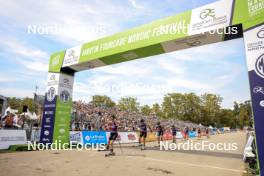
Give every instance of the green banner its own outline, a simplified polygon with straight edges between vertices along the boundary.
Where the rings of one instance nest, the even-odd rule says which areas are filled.
[[[167,41],[182,38],[188,35],[188,27],[190,23],[191,11],[187,11],[183,13],[164,19],[133,29],[123,32],[119,33],[115,35],[100,39],[83,45],[81,51],[79,63],[80,63],[102,58],[105,63],[116,63],[111,56],[115,57],[117,56],[127,60],[127,58],[122,56],[125,52],[135,50],[133,54],[126,56],[131,59],[132,58],[139,58],[142,54],[147,56],[153,53],[162,53],[162,50],[159,44],[165,41]],[[134,49],[144,48],[144,51],[152,50],[152,51],[145,54],[140,50],[136,50]],[[159,49],[157,51],[151,49]],[[151,46],[150,49],[146,47]],[[110,57],[110,60],[107,59]]]
[[[55,120],[54,127],[53,138],[53,142],[57,142],[61,141],[62,144],[67,143],[69,143],[69,139],[70,123],[71,116],[72,100],[71,100],[66,103],[60,100],[59,96],[57,99],[56,106]]]
[[[243,25],[243,29],[245,30],[252,27],[260,24],[264,22],[264,0],[235,0],[235,3],[233,15],[233,20],[232,24],[238,24],[242,23]]]
[[[65,51],[61,51],[56,53],[55,53],[51,55],[49,65],[49,72],[53,72],[58,73],[60,72],[62,66],[65,53]]]

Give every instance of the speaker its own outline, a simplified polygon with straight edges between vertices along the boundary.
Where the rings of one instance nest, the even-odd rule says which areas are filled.
[[[27,105],[23,105],[23,112],[27,112],[28,106]]]

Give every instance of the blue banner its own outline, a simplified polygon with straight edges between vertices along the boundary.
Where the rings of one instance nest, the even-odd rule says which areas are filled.
[[[86,144],[107,144],[107,139],[106,132],[104,131],[82,131],[83,143]]]
[[[197,137],[198,136],[196,131],[190,131],[189,133],[189,137],[194,138],[192,137]]]
[[[257,144],[259,161],[260,163],[261,173],[264,173],[264,136],[264,126],[263,128],[264,120],[264,79],[256,74],[256,73],[254,70],[249,72],[250,82],[251,93],[253,109],[254,119],[254,123],[256,136],[256,140]],[[264,69],[264,62],[262,66]]]
[[[44,108],[43,112],[42,121],[40,137],[40,143],[46,144],[47,143],[52,143],[53,139],[54,120],[55,116],[56,106],[56,95],[53,99],[47,98],[47,93],[45,96]]]

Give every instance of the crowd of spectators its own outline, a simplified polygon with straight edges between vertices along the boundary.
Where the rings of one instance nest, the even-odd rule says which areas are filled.
[[[189,122],[173,119],[163,119],[154,114],[146,116],[139,112],[131,112],[122,110],[117,107],[119,106],[112,107],[100,106],[96,106],[91,103],[85,103],[81,101],[78,101],[73,103],[73,110],[71,124],[71,130],[108,130],[107,125],[113,115],[115,115],[119,131],[137,131],[140,120],[144,119],[147,125],[150,132],[155,131],[155,126],[159,121],[166,131],[170,130],[172,125],[173,125],[180,130],[182,130],[187,127],[190,129],[195,129],[203,127],[200,125]]]
[[[73,103],[73,108],[70,127],[72,131],[87,130],[108,130],[108,123],[111,119],[112,115],[115,115],[119,131],[137,131],[141,119],[144,119],[147,125],[149,132],[155,131],[156,122],[160,122],[164,129],[169,131],[173,124],[177,129],[182,130],[187,127],[190,129],[195,129],[203,127],[200,125],[189,122],[173,119],[163,119],[154,114],[148,116],[143,114],[139,112],[135,112],[125,111],[118,108],[118,106],[111,107],[107,107],[103,105],[97,106],[91,103],[85,103],[81,101],[77,101]],[[27,129],[31,125],[31,121],[29,121],[25,113],[19,114],[12,112],[7,111],[5,116],[1,118],[0,128]],[[41,127],[41,112],[36,120],[32,121],[34,127]]]

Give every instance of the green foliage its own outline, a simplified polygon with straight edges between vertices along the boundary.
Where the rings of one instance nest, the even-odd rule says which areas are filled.
[[[142,109],[140,109],[142,114],[146,115],[150,115],[152,111],[149,105],[145,105],[140,108]]]
[[[179,93],[171,93],[164,96],[162,104],[162,111],[160,117],[176,119],[190,121],[196,123],[200,123],[207,126],[211,125],[215,127],[219,127],[228,126],[232,128],[248,126],[252,124],[250,120],[251,111],[250,100],[243,103],[239,104],[235,102],[234,105],[234,110],[228,109],[222,109],[221,105],[223,98],[218,95],[206,93],[199,96],[193,93],[187,93],[183,94]]]
[[[92,103],[96,105],[96,106],[100,106],[113,107],[115,106],[115,102],[111,100],[111,98],[105,95],[101,96],[103,95],[95,95],[92,97],[92,101],[89,103]]]
[[[131,97],[123,97],[125,98],[121,98],[118,103],[119,108],[122,110],[124,110],[132,112],[138,112],[139,110],[139,103],[137,102],[137,98]]]
[[[162,117],[163,115],[161,107],[158,103],[154,103],[156,104],[153,104],[151,109],[151,113],[157,116]]]
[[[252,125],[253,122],[252,122],[251,118],[250,118],[252,114],[251,105],[250,101],[244,101],[246,102],[242,103],[239,104],[235,102],[234,108],[236,120],[237,125],[239,128],[243,128],[244,126],[248,126]]]
[[[25,97],[27,98],[21,98],[21,99],[19,98],[11,97],[7,99],[8,105],[9,106],[13,109],[19,110],[18,111],[18,113],[22,113],[23,109],[24,104],[25,105],[28,106],[29,109],[32,113],[35,109],[34,104],[34,100],[31,98]]]

